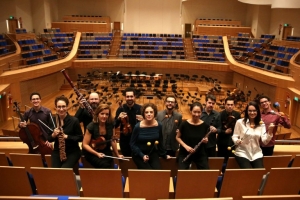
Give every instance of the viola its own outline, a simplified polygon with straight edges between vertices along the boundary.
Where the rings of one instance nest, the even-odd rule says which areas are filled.
[[[234,129],[234,127],[236,123],[236,119],[233,115],[229,115],[227,118],[227,120],[223,122],[224,128],[227,129],[229,128]]]
[[[22,141],[28,145],[29,151],[28,153],[33,154],[40,154],[43,156],[47,154],[51,154],[52,153],[52,149],[46,145],[44,140],[42,138],[42,133],[38,125],[33,123],[28,123],[25,128],[20,128],[19,132],[19,136]],[[16,112],[19,116],[21,121],[24,122],[24,119],[21,113],[20,114],[20,109],[17,102],[14,102],[15,110]]]
[[[127,135],[132,132],[132,128],[130,122],[129,124],[129,119],[128,114],[126,117],[122,118],[121,117],[121,122],[123,126],[122,134],[123,133],[125,135]],[[119,107],[123,109],[123,113],[124,112],[124,108],[122,102],[124,101],[122,100],[120,101],[119,102]]]

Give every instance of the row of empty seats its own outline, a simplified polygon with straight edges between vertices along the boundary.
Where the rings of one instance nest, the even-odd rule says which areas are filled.
[[[287,36],[286,40],[291,41],[300,41],[300,36]]]
[[[123,36],[126,37],[158,37],[165,38],[167,37],[172,38],[177,37],[175,38],[180,37],[181,39],[182,35],[180,34],[167,34],[151,33],[124,33]]]
[[[42,49],[44,50],[40,50],[25,52],[21,54],[22,58],[29,58],[37,56],[47,55],[52,53],[50,49]]]
[[[15,52],[16,48],[12,41],[8,38],[6,38],[4,34],[0,34],[0,56],[4,56],[11,53]]]
[[[44,33],[48,33],[55,32],[53,33],[57,32],[60,32],[60,28],[45,28],[44,31]]]
[[[27,33],[27,30],[24,28],[16,28],[15,30],[16,34],[22,34]]]

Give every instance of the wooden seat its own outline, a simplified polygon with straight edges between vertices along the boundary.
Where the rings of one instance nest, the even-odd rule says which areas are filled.
[[[233,157],[229,157],[227,162],[226,169],[226,170],[229,169],[240,169],[240,168],[235,158]]]
[[[215,193],[215,189],[218,178],[219,172],[219,170],[178,170],[177,178],[176,183],[176,188],[175,197],[176,199],[181,198],[212,198],[216,196]]]
[[[51,155],[45,155],[45,160],[48,167],[50,168],[52,165]]]
[[[119,160],[119,167],[121,170],[122,175],[126,178],[127,176],[128,178],[128,170],[131,169],[137,169],[137,168],[131,157],[126,157],[124,158],[129,159],[129,161],[121,160],[119,158],[118,162]]]
[[[0,152],[0,166],[9,166],[9,164],[5,153]]]
[[[219,170],[221,174],[222,170],[224,161],[224,158],[222,157],[209,157],[208,159],[209,169]],[[197,169],[196,165],[193,163],[192,162],[191,169]]]
[[[294,158],[293,162],[292,167],[300,167],[300,155],[296,155]]]
[[[58,198],[56,197],[48,197],[32,196],[0,196],[0,200],[58,200]]]
[[[170,176],[170,170],[136,170],[128,169],[128,176],[125,187],[124,192],[125,197],[134,198],[146,198],[146,200],[155,200],[161,198],[163,199],[174,198],[174,193],[173,180]]]
[[[265,186],[262,192],[263,195],[283,195],[298,194],[300,189],[300,167],[296,167],[294,168],[271,168],[271,169],[266,181]]]
[[[123,188],[122,183],[121,170],[119,169],[84,169],[80,168],[79,171],[81,182],[83,192],[83,196],[88,197],[110,197],[119,198],[123,197]]]
[[[69,197],[68,200],[145,200],[145,198],[108,198],[96,197],[98,198],[92,197]]]
[[[0,196],[0,200],[58,200],[58,197],[48,197],[32,196]]]
[[[1,195],[10,196],[28,196],[32,195],[32,190],[27,173],[25,167],[10,167],[0,166],[0,178],[1,176],[0,183],[0,193]]]
[[[245,200],[300,200],[300,195],[264,195],[260,196],[243,196],[242,199]]]
[[[275,168],[288,167],[288,165],[293,156],[289,155],[280,155],[278,156],[264,156],[263,159],[264,166],[268,173],[268,170],[269,172],[271,168]]]
[[[220,192],[220,197],[233,197],[233,200],[241,199],[242,195],[257,195],[263,176],[266,172],[266,170],[264,169],[226,169],[226,173],[224,175],[222,185]]]
[[[20,166],[25,167],[25,168],[29,173],[30,171],[30,167],[44,167],[44,166],[41,155],[39,154],[26,154],[10,153],[9,155],[12,162],[13,166]]]
[[[160,163],[162,171],[163,170],[171,170],[171,177],[173,177],[177,176],[178,165],[176,159],[176,157],[171,157],[173,158],[167,159],[160,158]]]
[[[225,198],[200,198],[202,199],[198,198],[193,198],[193,200],[233,200],[233,198],[229,197]],[[190,199],[176,199],[179,200],[192,200]],[[171,200],[169,199],[157,199],[160,200]]]
[[[31,172],[34,178],[37,190],[37,194],[42,195],[60,195],[75,196],[79,196],[79,192],[77,186],[76,179],[74,173],[72,169],[54,168],[47,168],[31,167]]]

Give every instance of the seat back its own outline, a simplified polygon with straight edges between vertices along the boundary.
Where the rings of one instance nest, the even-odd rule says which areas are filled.
[[[128,178],[128,170],[131,169],[137,169],[137,167],[133,161],[134,160],[130,157],[126,157],[124,158],[129,159],[129,161],[121,160],[122,159],[117,160],[119,161],[119,167],[121,170],[122,175],[126,178],[127,176]]]
[[[56,168],[47,168],[31,167],[31,172],[33,176],[36,186],[37,190],[37,194],[42,195],[57,195],[78,196],[79,192],[77,186],[76,179],[74,173],[72,169]]]
[[[296,155],[294,158],[293,162],[292,167],[300,167],[300,155]]]
[[[219,173],[219,170],[178,170],[176,184],[176,190],[175,197],[176,199],[181,198],[213,198],[215,195],[215,189]]]
[[[263,195],[285,195],[298,194],[300,189],[300,167],[294,167],[292,168],[271,168],[270,173],[267,178],[265,186],[262,192]]]
[[[0,166],[0,194],[3,196],[28,196],[32,195],[32,190],[28,176],[25,167],[18,167]]]
[[[83,192],[83,196],[88,197],[110,197],[119,198],[123,197],[123,190],[122,183],[121,170],[119,169],[86,169],[80,168],[79,171],[81,182]]]
[[[51,155],[45,155],[45,160],[47,164],[48,168],[51,168],[52,164]]]
[[[135,170],[130,169],[128,170],[129,186],[129,197],[132,198],[145,198],[148,200],[155,200],[160,198],[163,199],[168,199],[169,197],[170,174],[170,170]]]
[[[268,173],[271,169],[272,168],[279,168],[288,167],[288,165],[293,156],[290,155],[280,155],[276,156],[264,156],[263,159],[264,166]]]
[[[242,200],[300,200],[300,195],[264,195],[260,196],[244,196],[243,195]]]
[[[240,169],[240,168],[235,158],[233,157],[229,157],[226,165],[226,170],[229,169]]]
[[[234,200],[237,199],[241,199],[242,195],[257,195],[258,193],[259,188],[261,184],[263,176],[266,172],[266,170],[264,169],[226,169],[226,173],[224,175],[220,192],[220,197],[233,197]]]
[[[20,166],[25,167],[25,168],[29,173],[30,171],[30,167],[44,167],[41,155],[39,154],[24,154],[14,153],[10,153],[9,155],[12,162],[13,166]]]
[[[9,164],[5,153],[1,152],[0,153],[0,166],[9,166]]]
[[[173,177],[177,176],[178,165],[176,159],[176,157],[171,157],[173,158],[167,159],[160,158],[160,163],[162,171],[163,170],[171,170],[171,177]]]
[[[31,196],[0,196],[0,200],[58,200],[58,197],[47,197]]]

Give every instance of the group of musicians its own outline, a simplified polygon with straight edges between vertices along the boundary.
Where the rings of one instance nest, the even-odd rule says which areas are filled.
[[[189,169],[191,162],[195,163],[198,169],[209,169],[208,157],[224,157],[225,161],[233,155],[241,168],[256,168],[263,167],[263,156],[273,155],[274,138],[279,124],[287,128],[291,127],[290,121],[283,113],[272,110],[270,98],[266,96],[261,96],[258,102],[252,101],[247,104],[243,119],[240,112],[234,111],[235,99],[229,96],[225,101],[225,109],[219,113],[214,108],[216,101],[215,96],[210,94],[206,96],[206,103],[202,105],[198,102],[194,102],[190,107],[191,117],[186,120],[182,120],[182,115],[176,111],[177,103],[175,96],[166,96],[164,110],[158,111],[156,105],[152,103],[147,103],[142,106],[135,103],[135,88],[126,88],[124,92],[126,102],[117,109],[114,118],[109,105],[100,103],[99,93],[91,93],[87,99],[79,97],[80,106],[74,117],[68,114],[69,99],[63,96],[59,96],[55,100],[56,115],[52,117],[51,112],[48,108],[41,106],[41,94],[33,93],[29,96],[33,107],[24,112],[24,120],[19,125],[21,129],[27,126],[28,122],[37,124],[40,128],[42,137],[47,147],[52,149],[52,167],[59,168],[73,168],[83,154],[88,162],[96,168],[112,168],[114,159],[123,159],[131,156],[138,169],[161,169],[159,157],[166,159],[177,156],[178,169]],[[93,110],[92,116],[85,106],[87,102]],[[114,132],[120,128],[120,137]],[[84,128],[84,135],[80,125],[82,121]],[[116,147],[119,139],[120,153]],[[82,140],[82,152],[79,144]],[[111,147],[115,155],[111,152]],[[54,141],[54,147],[51,146]]]

